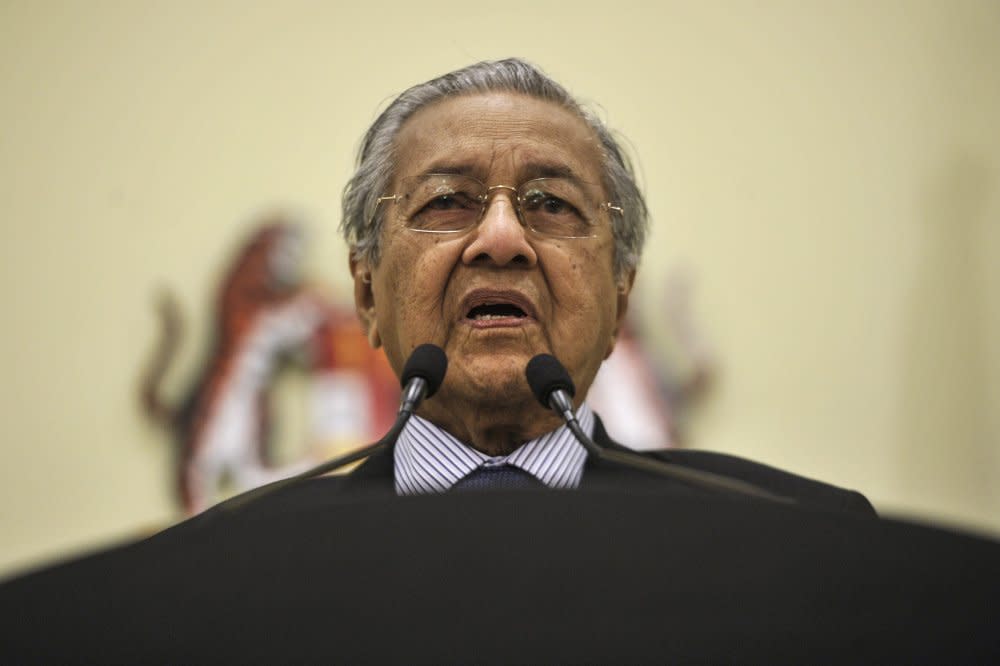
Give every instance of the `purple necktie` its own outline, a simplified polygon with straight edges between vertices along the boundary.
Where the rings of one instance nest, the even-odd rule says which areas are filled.
[[[495,466],[484,466],[475,470],[460,480],[451,489],[460,492],[467,491],[480,491],[496,489],[529,488],[543,488],[544,484],[530,473],[510,464]]]

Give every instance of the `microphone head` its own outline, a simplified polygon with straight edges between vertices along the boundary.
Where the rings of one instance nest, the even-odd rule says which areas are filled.
[[[433,344],[426,343],[419,346],[412,352],[405,365],[400,380],[404,390],[410,380],[416,377],[421,377],[427,382],[425,398],[431,397],[439,388],[446,374],[448,361],[445,352],[439,347]]]
[[[572,380],[563,365],[553,356],[549,354],[540,354],[531,359],[525,369],[527,380],[536,398],[546,409],[550,409],[549,398],[553,391],[562,389],[572,398],[575,394],[575,387]]]

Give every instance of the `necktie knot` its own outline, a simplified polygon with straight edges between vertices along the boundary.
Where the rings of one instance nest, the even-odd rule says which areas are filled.
[[[478,491],[498,489],[533,488],[541,488],[545,485],[530,473],[510,464],[505,464],[496,466],[481,466],[460,480],[451,489],[455,491]]]

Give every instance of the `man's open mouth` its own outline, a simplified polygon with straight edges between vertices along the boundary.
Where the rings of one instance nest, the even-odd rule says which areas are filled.
[[[519,307],[515,305],[507,303],[497,303],[495,304],[486,304],[478,305],[470,309],[466,316],[469,319],[479,321],[495,319],[518,318],[523,318],[527,316],[525,312]]]

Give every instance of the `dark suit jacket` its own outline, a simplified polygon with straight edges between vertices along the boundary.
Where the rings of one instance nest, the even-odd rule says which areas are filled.
[[[796,504],[804,508],[876,516],[875,510],[862,494],[796,475],[765,465],[730,455],[705,451],[672,449],[660,451],[632,452],[637,455],[650,457],[670,464],[714,474],[746,482],[777,495],[791,499]],[[324,477],[311,480],[275,494],[287,501],[320,501],[329,494],[356,493],[360,495],[394,495],[394,477],[393,442],[389,447],[371,456],[349,475]],[[607,460],[596,461],[588,456],[581,482],[581,490],[627,490],[637,492],[652,492],[692,496],[718,495],[719,492],[692,486]],[[619,451],[632,451],[610,439],[599,417],[595,419],[593,438],[598,446]]]

